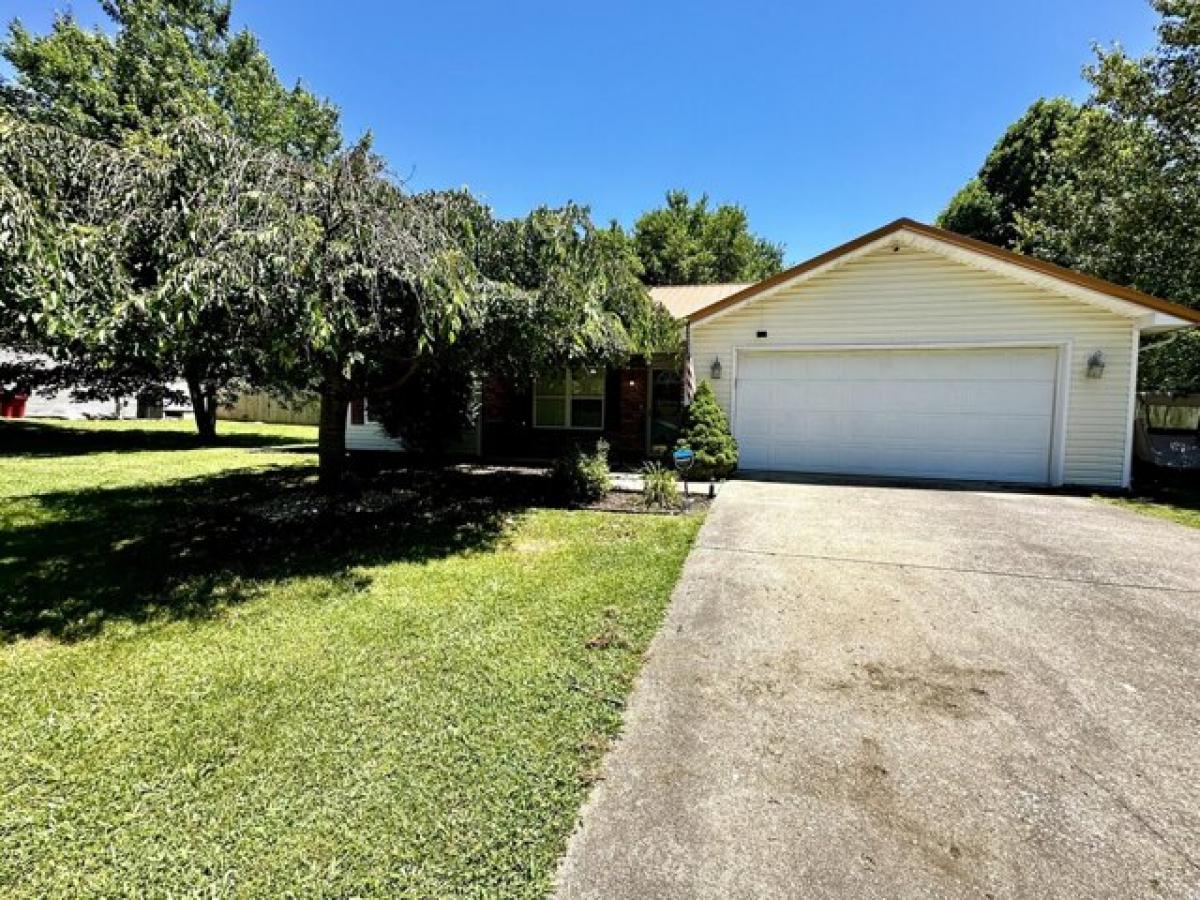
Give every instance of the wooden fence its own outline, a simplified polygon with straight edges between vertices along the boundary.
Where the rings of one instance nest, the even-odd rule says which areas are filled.
[[[218,419],[241,421],[252,421],[276,424],[291,424],[316,425],[319,421],[319,401],[315,399],[295,405],[285,404],[265,394],[246,394],[238,397],[232,407],[219,406]]]

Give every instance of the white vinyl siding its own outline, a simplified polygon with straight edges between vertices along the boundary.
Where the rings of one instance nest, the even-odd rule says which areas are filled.
[[[355,425],[350,419],[352,412],[348,409],[347,416],[346,441],[347,449],[353,451],[396,452],[404,449],[403,442],[388,435],[380,422],[372,420],[367,414],[364,402],[364,423]]]
[[[348,424],[346,434],[346,444],[348,450],[357,451],[370,451],[395,452],[403,450],[403,444],[387,434],[379,423],[367,422],[361,425]]]
[[[1111,312],[919,249],[886,247],[857,258],[778,293],[694,324],[691,330],[694,366],[700,379],[706,378],[714,359],[720,357],[726,377],[712,383],[720,403],[733,416],[733,385],[737,376],[735,350],[824,345],[908,345],[1063,344],[1068,358],[1062,481],[1069,484],[1119,486],[1124,480],[1135,327],[1132,321]],[[1086,360],[1096,350],[1103,350],[1107,365],[1102,379],[1086,378]]]

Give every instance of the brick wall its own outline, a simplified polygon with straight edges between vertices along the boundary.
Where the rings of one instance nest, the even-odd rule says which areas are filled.
[[[532,428],[532,385],[515,384],[496,377],[488,377],[482,386],[483,454],[490,457],[521,459],[551,459],[567,451],[572,444],[590,446],[601,436],[610,443],[613,460],[634,463],[644,460],[646,449],[646,428],[648,408],[648,373],[645,366],[635,366],[607,372],[604,427],[602,431],[538,429]]]

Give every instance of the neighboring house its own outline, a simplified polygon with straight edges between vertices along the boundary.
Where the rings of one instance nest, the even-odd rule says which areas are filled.
[[[1196,325],[1200,312],[920,223],[902,219],[756,284],[658,288],[651,293],[684,323],[696,378],[710,381],[731,422],[744,470],[966,479],[1054,485],[1128,486],[1130,478],[1138,348],[1141,335]],[[475,451],[488,457],[547,458],[571,442],[606,437],[619,457],[643,458],[674,442],[681,409],[679,368],[669,360],[635,360],[624,368],[557,375],[529,385],[486,382]],[[348,443],[354,450],[395,448],[359,403],[352,407]]]
[[[29,418],[92,419],[126,419],[176,417],[192,414],[190,405],[164,404],[153,402],[145,402],[134,396],[122,397],[104,400],[76,400],[71,390],[60,390],[49,394],[34,392],[27,395],[22,416]],[[40,359],[46,362],[47,358],[0,349],[0,365],[7,363],[22,363]],[[0,384],[0,391],[18,392],[25,396],[23,388],[19,385]],[[186,386],[181,382],[172,386],[174,390],[181,391],[186,397]]]

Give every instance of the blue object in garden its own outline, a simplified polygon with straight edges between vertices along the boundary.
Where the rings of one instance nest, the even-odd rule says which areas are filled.
[[[686,508],[690,508],[690,492],[687,474],[694,464],[695,456],[694,451],[686,447],[682,447],[675,450],[672,455],[677,470],[682,474],[684,483],[684,502]]]

